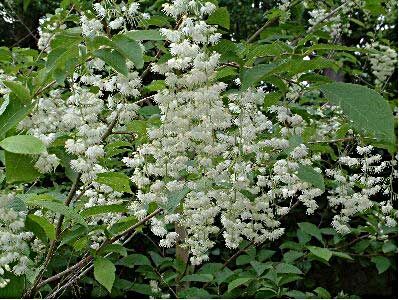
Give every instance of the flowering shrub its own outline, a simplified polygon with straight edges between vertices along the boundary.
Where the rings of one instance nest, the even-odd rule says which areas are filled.
[[[229,10],[215,1],[177,0],[145,6],[135,1],[63,1],[60,9],[40,20],[38,50],[0,47],[0,161],[0,225],[0,294],[4,297],[49,297],[89,295],[96,297],[144,294],[156,298],[245,297],[268,298],[278,297],[323,298],[355,294],[350,288],[325,286],[311,275],[323,265],[335,267],[342,263],[375,268],[379,274],[390,272],[395,265],[397,226],[397,195],[396,118],[395,85],[397,57],[396,45],[383,37],[385,31],[396,27],[386,16],[396,12],[396,3],[387,0],[376,8],[370,1],[337,1],[331,5],[308,1],[276,1],[266,16],[266,23],[246,41],[236,41],[230,27]],[[353,33],[352,24],[359,14],[365,15],[379,33],[361,38],[356,45],[338,44]],[[300,14],[303,18],[299,30],[290,27]],[[69,288],[76,285],[85,291],[71,292]]]

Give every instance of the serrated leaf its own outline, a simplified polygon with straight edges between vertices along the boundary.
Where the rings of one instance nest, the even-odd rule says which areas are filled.
[[[115,273],[116,269],[113,263],[109,260],[105,258],[101,257],[97,257],[94,261],[94,278],[111,293],[112,288],[115,280]]]
[[[83,217],[87,217],[100,214],[109,213],[122,213],[127,212],[127,208],[122,204],[111,204],[109,205],[100,205],[87,208],[82,211],[81,214]]]
[[[244,70],[241,75],[241,90],[245,90],[250,87],[255,85],[260,82],[263,77],[267,76],[270,71],[273,70],[276,65],[272,63],[268,64],[260,64],[253,67],[254,68]]]
[[[181,202],[190,191],[190,189],[186,187],[187,188],[183,188],[182,190],[169,193],[167,202],[164,206],[164,208],[168,211],[173,211],[179,206]]]
[[[6,86],[14,93],[18,100],[22,102],[23,103],[29,103],[31,100],[30,92],[22,83],[14,81],[2,81],[2,83]]]
[[[232,281],[228,284],[228,292],[230,292],[234,289],[240,286],[249,283],[247,282],[251,280],[254,278],[247,278],[243,277],[245,278],[239,278]]]
[[[29,214],[26,219],[37,224],[43,230],[47,237],[51,240],[55,240],[56,236],[56,231],[54,225],[47,220],[46,218],[39,216],[31,214]]]
[[[120,265],[122,265],[131,268],[135,266],[143,266],[141,265],[151,266],[151,262],[150,261],[145,255],[139,254],[131,254],[121,259],[115,264]]]
[[[126,60],[124,56],[116,50],[106,49],[100,49],[93,52],[94,55],[102,60],[116,71],[126,76],[128,75],[128,69],[126,64]]]
[[[337,83],[322,84],[321,89],[327,99],[332,103],[341,107],[344,113],[349,119],[353,121],[353,125],[358,131],[363,132],[372,133],[379,139],[392,144],[396,143],[394,128],[394,119],[391,108],[385,99],[375,91],[360,85],[345,83]]]
[[[46,148],[42,141],[35,137],[30,135],[17,135],[15,136],[11,136],[4,139],[0,142],[0,146],[5,150],[12,153],[21,154],[40,154],[45,152]]]
[[[165,39],[163,35],[162,36],[159,30],[154,30],[156,29],[152,30],[137,30],[129,31],[125,34],[131,39],[134,40],[153,40],[157,41],[160,40],[165,40]]]
[[[71,207],[65,205],[65,204],[58,202],[50,200],[55,198],[48,194],[38,194],[40,195],[32,194],[26,194],[25,203],[31,206],[36,206],[47,209],[51,211],[65,216],[65,218],[76,221],[78,224],[86,225],[86,224],[83,218],[76,210]]]
[[[105,172],[97,175],[97,179],[95,180],[96,182],[110,186],[114,191],[121,192],[132,193],[130,186],[130,180],[128,176],[123,173],[117,172]]]
[[[322,248],[313,246],[307,246],[307,247],[311,253],[317,257],[322,259],[326,261],[330,261],[329,260],[332,256],[333,255],[332,251],[326,248]]]
[[[226,7],[219,7],[208,17],[207,22],[208,24],[217,25],[218,25],[224,28],[229,29],[230,27],[230,16],[228,11]]]
[[[10,153],[12,152],[5,151],[6,179],[7,183],[24,182],[28,183],[36,180],[41,174],[34,168],[35,161],[32,156],[20,154]]]
[[[120,244],[109,244],[102,248],[100,252],[98,253],[117,253],[121,255],[122,256],[127,256],[127,249],[123,246]]]
[[[10,100],[6,99],[1,105],[0,120],[0,132],[5,134],[9,130],[16,126],[30,111],[33,107],[35,103],[25,103],[19,100],[12,94],[10,96]]]
[[[314,237],[320,241],[322,244],[323,242],[323,240],[321,232],[319,228],[315,225],[311,223],[307,222],[303,222],[298,224],[299,228],[304,232]]]
[[[378,274],[381,274],[385,272],[390,267],[391,263],[389,259],[385,257],[381,256],[376,256],[372,258],[371,257],[371,261],[375,264],[378,271]]]
[[[143,67],[144,63],[143,56],[143,52],[138,42],[129,38],[126,34],[124,35],[117,35],[112,38],[112,42],[113,42],[115,48],[125,57],[134,63],[134,64],[137,69],[141,69]]]
[[[302,274],[302,271],[295,266],[291,264],[285,263],[279,263],[276,267],[276,271],[277,273],[290,274]]]
[[[181,281],[186,282],[186,281],[189,282],[211,282],[213,279],[213,275],[209,274],[189,274],[191,275],[187,275],[182,278]]]
[[[318,188],[323,191],[325,190],[325,187],[323,175],[317,172],[313,167],[299,164],[298,172],[297,176],[302,180],[311,184],[315,187]]]

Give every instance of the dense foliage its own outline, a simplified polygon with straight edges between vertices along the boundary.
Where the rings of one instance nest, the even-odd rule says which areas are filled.
[[[238,298],[276,298],[395,297],[397,293],[397,88],[397,2],[392,0],[266,1],[189,0],[157,1],[82,0],[32,1],[6,1],[0,5],[1,21],[15,28],[24,27],[31,38],[1,33],[0,70],[0,297],[51,298],[61,297]],[[40,19],[37,32],[31,27],[38,12],[48,13]]]

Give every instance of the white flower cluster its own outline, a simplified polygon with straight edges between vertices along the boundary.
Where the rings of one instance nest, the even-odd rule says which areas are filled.
[[[10,203],[14,197],[13,193],[8,195],[0,196],[0,216],[1,214],[0,223],[0,289],[9,283],[9,279],[3,277],[7,271],[19,276],[25,274],[29,271],[29,267],[32,263],[29,257],[30,250],[28,242],[33,238],[33,233],[24,231],[26,212],[19,212],[10,207]]]
[[[382,87],[392,74],[397,66],[397,51],[396,51],[388,46],[382,44],[378,42],[372,42],[374,43],[364,45],[366,49],[371,49],[379,51],[376,53],[373,52],[369,54],[369,62],[370,60],[373,75],[375,75],[375,84],[380,87]]]
[[[158,128],[151,128],[148,133],[151,141],[139,148],[132,158],[125,158],[124,162],[135,170],[132,180],[139,189],[137,196],[139,201],[130,205],[138,218],[145,217],[147,207],[152,201],[163,207],[175,197],[184,198],[183,207],[180,213],[165,213],[163,217],[152,220],[152,232],[162,238],[160,245],[167,247],[173,246],[178,237],[177,233],[167,231],[165,225],[176,222],[186,230],[188,236],[184,242],[191,252],[191,263],[198,264],[208,259],[208,251],[214,244],[212,238],[220,229],[214,224],[219,216],[223,226],[223,234],[227,247],[236,248],[245,238],[259,243],[267,239],[273,240],[279,238],[284,231],[278,219],[289,211],[294,196],[298,196],[310,214],[318,207],[314,199],[320,195],[322,191],[299,179],[296,173],[300,164],[311,165],[313,158],[308,158],[307,146],[288,141],[291,136],[301,134],[303,129],[303,118],[284,107],[274,106],[270,111],[282,125],[277,133],[282,138],[259,139],[259,135],[271,133],[274,129],[272,123],[260,110],[265,95],[262,90],[249,90],[229,95],[227,107],[223,102],[221,94],[227,86],[223,83],[214,82],[215,71],[218,65],[219,54],[206,51],[206,45],[215,43],[219,38],[216,28],[207,24],[202,20],[201,5],[192,1],[176,1],[165,6],[166,13],[176,18],[184,13],[189,15],[183,19],[177,30],[163,30],[163,34],[171,41],[170,47],[172,56],[167,62],[153,66],[153,70],[166,76],[166,89],[160,91],[154,98],[161,110],[162,125]],[[270,173],[271,154],[287,153],[289,158],[277,160]]]
[[[47,15],[39,20],[39,29],[38,27],[39,38],[37,43],[38,49],[43,51],[47,53],[51,51],[51,47],[50,44],[52,40],[57,32],[66,29],[66,25],[61,23],[57,20],[57,16],[61,15],[64,11],[59,7],[55,12],[55,16],[50,14]]]
[[[372,207],[374,203],[371,198],[377,194],[390,195],[391,191],[388,177],[381,174],[386,170],[391,167],[390,161],[382,161],[382,156],[379,154],[373,154],[373,147],[370,145],[365,147],[358,146],[356,150],[359,157],[341,156],[338,161],[341,167],[336,169],[327,169],[325,174],[335,180],[336,187],[331,190],[328,197],[329,203],[332,207],[340,208],[340,214],[335,216],[332,222],[332,225],[339,233],[346,234],[350,232],[349,222],[351,217]],[[386,223],[390,226],[396,226],[396,221],[389,216],[392,210],[392,204],[388,202],[385,206],[382,203],[383,209],[387,214]],[[349,175],[345,168],[351,170]]]

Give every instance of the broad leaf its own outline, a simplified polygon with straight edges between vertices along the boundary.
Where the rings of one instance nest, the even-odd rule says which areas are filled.
[[[218,8],[208,17],[207,22],[209,24],[218,25],[226,29],[229,29],[230,27],[230,16],[228,11],[226,7],[222,7]]]
[[[325,190],[325,187],[323,175],[315,171],[313,167],[304,165],[300,165],[298,170],[298,174],[297,174],[300,179],[311,184],[315,187],[318,188],[323,191]]]
[[[277,273],[290,274],[302,274],[302,271],[295,266],[291,264],[285,263],[279,263],[276,267],[276,271]]]
[[[43,231],[47,237],[51,240],[55,240],[56,236],[56,231],[54,225],[47,220],[46,218],[39,216],[31,214],[29,214],[26,219],[26,221],[29,221],[34,223],[38,225]]]
[[[114,43],[114,47],[126,58],[133,62],[135,66],[137,69],[141,69],[143,67],[144,63],[142,50],[138,42],[127,37],[129,36],[126,35],[117,35],[113,37],[112,42]]]
[[[97,175],[97,179],[95,180],[96,182],[110,186],[114,191],[121,192],[132,193],[130,186],[130,180],[128,176],[122,173],[116,172],[104,172],[106,173],[101,173]]]
[[[240,286],[249,283],[247,282],[251,280],[254,278],[247,278],[243,277],[245,278],[239,278],[232,281],[228,284],[228,292],[230,292],[234,289]]]
[[[22,103],[29,103],[31,100],[30,92],[22,83],[13,81],[2,81],[2,83],[8,87]]]
[[[28,183],[36,180],[41,174],[34,168],[35,161],[33,157],[29,155],[17,154],[5,151],[6,179],[8,183],[20,182],[24,182]]]
[[[0,146],[5,150],[12,153],[21,154],[39,154],[45,152],[46,148],[42,141],[35,137],[30,135],[17,135],[6,138],[0,142]]]
[[[326,261],[329,261],[333,254],[330,250],[326,248],[322,248],[313,246],[309,246],[307,247],[311,253],[317,257],[322,259]]]
[[[134,30],[126,33],[126,34],[130,39],[135,40],[164,40],[165,38],[160,34],[159,30]]]
[[[353,124],[356,129],[361,132],[365,131],[373,134],[380,140],[395,144],[394,119],[391,108],[385,99],[375,91],[360,85],[345,83],[329,83],[321,86],[321,89],[327,99],[332,103],[341,107],[346,116],[353,121]]]
[[[386,271],[390,267],[391,263],[389,259],[385,257],[381,256],[376,256],[371,259],[371,261],[376,265],[378,272],[378,274],[381,274]]]
[[[314,237],[320,241],[322,244],[323,242],[323,240],[321,232],[319,228],[315,225],[311,223],[307,222],[303,222],[298,224],[299,228],[304,232]]]
[[[94,278],[111,293],[112,288],[115,280],[115,273],[116,269],[113,263],[109,260],[105,258],[101,257],[97,257],[94,261]]]
[[[128,72],[126,61],[125,57],[122,54],[115,50],[107,49],[100,49],[95,51],[94,50],[94,55],[102,60],[116,71],[126,76],[127,76]]]
[[[82,211],[81,214],[83,217],[87,217],[100,214],[109,213],[120,213],[127,212],[125,205],[121,204],[112,204],[110,205],[100,205],[87,208]]]

